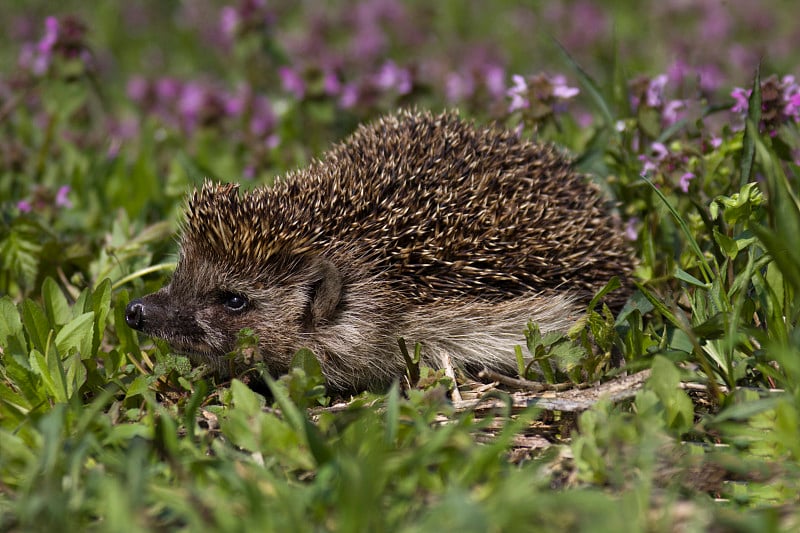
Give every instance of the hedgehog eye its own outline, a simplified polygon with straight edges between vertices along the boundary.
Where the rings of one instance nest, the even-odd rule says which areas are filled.
[[[225,293],[222,297],[222,302],[225,307],[232,311],[240,311],[246,308],[248,302],[247,298],[239,294],[233,293]]]

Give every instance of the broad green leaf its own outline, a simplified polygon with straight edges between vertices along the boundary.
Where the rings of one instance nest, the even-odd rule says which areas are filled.
[[[50,322],[54,326],[58,326],[66,324],[71,318],[70,306],[66,298],[58,285],[52,278],[49,277],[44,280],[42,287],[42,295],[45,311]]]
[[[64,362],[64,366],[66,371],[66,389],[67,397],[71,398],[83,385],[86,381],[87,375],[87,370],[83,362],[79,351],[75,351],[72,355],[68,356]]]
[[[22,320],[28,337],[30,341],[31,347],[41,352],[45,352],[48,337],[52,328],[44,312],[39,304],[29,299],[25,299],[22,304]]]
[[[786,401],[787,398],[780,396],[766,398],[738,403],[726,408],[713,418],[713,423],[717,423],[730,420],[746,420],[757,414],[774,409],[781,401]]]
[[[66,384],[56,365],[52,368],[43,354],[37,350],[33,350],[30,355],[30,362],[32,370],[41,377],[46,389],[56,402],[64,404],[67,400],[67,395]]]
[[[738,253],[739,249],[735,240],[721,233],[715,228],[713,230],[713,235],[715,240],[719,246],[725,253],[730,259],[735,259]]]
[[[231,388],[233,404],[234,409],[242,410],[249,416],[253,416],[257,413],[261,412],[264,404],[263,398],[254,392],[245,384],[238,380],[234,379],[231,383]]]
[[[40,244],[32,242],[19,233],[12,230],[0,243],[0,268],[11,273],[23,289],[28,290],[34,285],[39,266],[39,255],[42,248]]]
[[[137,395],[144,394],[149,388],[150,380],[148,376],[137,376],[128,386],[126,392],[126,398],[134,397]]]
[[[67,354],[73,349],[77,350],[82,356],[87,357],[91,355],[94,321],[94,312],[92,311],[78,316],[63,327],[56,336],[55,342],[59,353],[63,356]]]
[[[647,387],[654,391],[665,408],[665,415],[668,426],[680,434],[688,430],[693,424],[694,407],[690,398],[680,387],[680,374],[673,362],[662,356],[656,356],[653,361],[651,376],[648,380]]]
[[[23,331],[23,327],[18,309],[9,296],[5,296],[0,299],[0,347],[3,347],[7,353],[15,352],[20,353],[26,352]]]

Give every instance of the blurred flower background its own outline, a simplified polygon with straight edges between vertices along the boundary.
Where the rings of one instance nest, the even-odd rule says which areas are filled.
[[[759,64],[763,77],[761,126],[796,160],[799,148],[780,131],[799,122],[800,106],[795,50],[800,49],[800,27],[794,22],[792,1],[667,0],[659,2],[569,0],[543,3],[514,2],[365,0],[353,2],[263,0],[168,2],[67,2],[32,1],[5,7],[0,22],[0,195],[6,216],[28,215],[66,232],[106,228],[121,208],[129,218],[153,222],[175,215],[185,190],[205,177],[260,183],[305,163],[364,121],[399,107],[455,108],[482,121],[499,121],[521,133],[556,142],[578,156],[579,167],[605,178],[628,219],[644,220],[647,208],[628,187],[644,172],[660,187],[682,193],[716,189],[698,172],[703,155],[717,149],[743,128],[752,78]],[[634,162],[610,156],[636,153]]]

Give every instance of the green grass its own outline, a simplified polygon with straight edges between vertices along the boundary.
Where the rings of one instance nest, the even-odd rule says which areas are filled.
[[[149,22],[123,33],[118,8],[73,6],[90,29],[83,42],[99,63],[55,55],[46,74],[34,74],[16,64],[22,44],[8,37],[0,57],[0,446],[0,531],[73,530],[505,531],[792,530],[798,526],[800,482],[800,205],[797,120],[772,118],[776,79],[722,65],[729,78],[718,91],[703,91],[687,77],[681,87],[667,86],[664,99],[684,99],[687,111],[677,123],[665,124],[663,106],[631,105],[638,74],[652,78],[666,70],[672,35],[667,27],[645,36],[623,2],[604,7],[617,24],[591,47],[567,42],[563,50],[548,37],[527,40],[520,6],[508,1],[485,19],[479,6],[448,1],[432,11],[413,1],[404,7],[425,29],[436,28],[437,40],[413,39],[400,21],[384,53],[402,66],[434,65],[456,73],[465,44],[490,43],[503,52],[505,75],[539,73],[530,50],[546,51],[548,72],[563,72],[582,95],[563,112],[550,100],[510,114],[505,93],[491,98],[483,88],[453,104],[437,76],[417,72],[408,94],[391,87],[348,108],[323,91],[313,60],[292,54],[289,37],[306,30],[312,7],[276,2],[272,32],[239,35],[229,49],[205,46],[203,29],[216,23],[217,7],[194,19],[178,3],[143,2],[142,14]],[[125,303],[162,285],[174,265],[177,230],[184,194],[207,177],[258,184],[308,161],[361,122],[407,104],[437,109],[454,105],[479,121],[500,120],[528,135],[557,142],[618,202],[618,212],[635,234],[636,290],[617,316],[604,307],[602,294],[588,307],[586,318],[567,334],[541,334],[534,325],[519,324],[528,344],[518,347],[519,377],[541,382],[523,394],[504,384],[481,393],[477,385],[458,378],[466,401],[451,401],[451,379],[415,364],[414,346],[405,347],[411,385],[345,399],[328,396],[314,355],[301,350],[289,375],[264,382],[262,368],[224,383],[124,325]],[[249,129],[256,110],[215,118],[193,129],[170,122],[167,113],[125,96],[126,83],[138,75],[161,76],[142,56],[162,65],[168,75],[186,82],[199,80],[233,93],[242,83],[269,100],[274,122],[262,137]],[[332,31],[331,42],[344,64],[340,80],[367,84],[384,58],[350,58],[346,30]],[[592,385],[609,386],[623,374],[649,370],[650,376],[631,398],[617,402],[591,397]],[[308,86],[302,99],[280,88],[277,67],[298,66]],[[750,114],[731,113],[730,89],[751,80]],[[15,6],[12,14],[36,21],[30,42],[39,40],[47,5]],[[767,57],[761,72],[792,72],[790,58]],[[756,50],[760,41],[740,28],[727,37]],[[349,25],[346,8],[332,3],[327,14]],[[586,410],[569,401],[583,393],[593,405]],[[643,43],[651,42],[656,65],[648,64]],[[784,24],[778,21],[771,39],[784,38]],[[553,36],[570,35],[570,28],[553,25]],[[522,355],[538,360],[539,372],[527,367]],[[657,159],[652,143],[662,143],[667,156]],[[172,52],[158,60],[152,42]],[[127,120],[137,125],[132,133],[120,133]]]

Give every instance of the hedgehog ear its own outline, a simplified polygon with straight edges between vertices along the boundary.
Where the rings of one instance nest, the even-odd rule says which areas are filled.
[[[342,276],[338,268],[329,260],[319,256],[311,259],[312,281],[309,292],[310,299],[307,320],[311,327],[315,328],[321,324],[329,321],[333,315],[340,301],[343,287]]]

